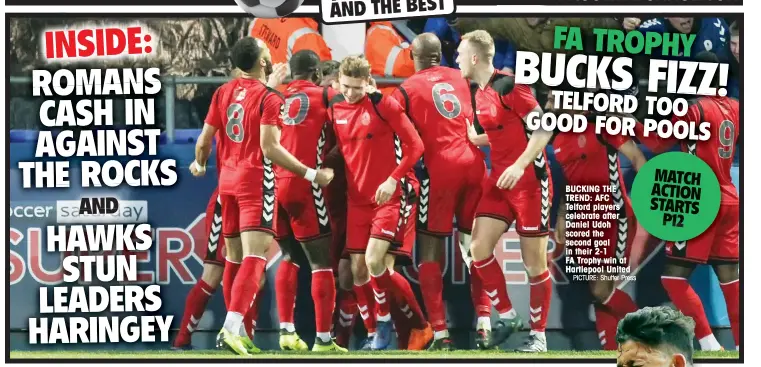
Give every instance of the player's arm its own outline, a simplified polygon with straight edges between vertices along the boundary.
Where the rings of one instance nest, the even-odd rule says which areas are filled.
[[[395,132],[401,141],[404,154],[400,163],[390,176],[394,180],[398,181],[404,176],[413,168],[424,152],[424,148],[423,141],[412,123],[400,105],[395,101],[387,98],[388,101],[385,105],[384,115],[393,131]]]
[[[545,148],[553,136],[553,131],[548,131],[539,129],[532,132],[526,147],[515,163],[504,171],[498,180],[497,186],[502,189],[510,189],[514,187],[523,175],[526,167],[534,161]],[[503,97],[505,104],[511,107],[513,111],[519,115],[525,123],[530,113],[537,113],[540,119],[543,112],[528,86],[524,85],[516,85],[510,93]]]
[[[204,174],[207,161],[211,153],[213,139],[219,129],[222,125],[222,121],[218,111],[218,92],[215,92],[201,132],[197,140],[195,151],[195,160],[191,165],[190,169],[192,174],[195,176],[200,176]]]
[[[526,148],[516,162],[519,166],[523,169],[533,162],[537,157],[545,148],[553,136],[553,132],[541,129],[533,131]],[[540,119],[543,113],[542,108],[537,105],[529,113],[533,112],[538,113]],[[528,113],[522,116],[524,123],[527,119]]]
[[[388,201],[396,190],[399,180],[412,170],[415,165],[422,155],[424,150],[423,142],[401,106],[394,100],[390,98],[382,98],[380,105],[382,108],[381,113],[401,141],[402,147],[404,153],[401,162],[381,186],[377,189],[375,199],[377,204],[381,205]]]
[[[647,160],[643,153],[632,139],[627,136],[621,135],[612,135],[604,131],[601,135],[604,140],[611,146],[628,158],[631,162],[636,172],[639,171],[641,167],[645,164]]]
[[[645,157],[643,153],[632,140],[627,140],[627,142],[622,145],[618,148],[619,152],[620,152],[630,160],[636,172],[638,172],[642,166],[646,163],[647,159]]]
[[[283,147],[280,143],[280,138],[279,123],[284,103],[281,97],[275,94],[271,94],[265,98],[263,111],[260,123],[260,145],[264,156],[275,164],[285,169],[310,181],[316,182],[325,187],[332,179],[332,173],[320,171],[307,167]]]
[[[484,133],[479,134],[474,124],[467,119],[466,118],[467,128],[467,135],[469,140],[473,145],[480,146],[490,146],[488,135]]]
[[[218,129],[214,126],[207,123],[205,123],[203,127],[202,131],[198,138],[196,145],[195,152],[195,164],[205,169],[206,164],[211,153],[213,139],[216,134]]]

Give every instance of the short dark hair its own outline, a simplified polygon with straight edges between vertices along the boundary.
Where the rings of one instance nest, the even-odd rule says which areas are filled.
[[[731,36],[740,36],[740,31],[741,33],[740,27],[740,23],[739,25],[738,21],[734,21],[730,26],[730,32]]]
[[[293,76],[309,76],[318,71],[320,64],[320,59],[316,52],[309,50],[301,50],[292,55],[289,61],[290,70]]]
[[[340,64],[340,62],[333,60],[326,60],[328,61],[323,61],[320,66],[321,71],[324,76],[337,76],[339,72]]]
[[[673,308],[661,306],[662,307],[646,307],[635,312],[627,314],[618,324],[616,339],[620,345],[628,341],[634,341],[655,348],[670,349],[675,352],[683,355],[688,363],[692,364],[694,351],[693,344],[695,321]]]
[[[243,71],[247,72],[255,68],[261,54],[261,49],[258,44],[256,39],[252,37],[244,37],[236,42],[233,47],[231,52],[232,58],[233,66]]]

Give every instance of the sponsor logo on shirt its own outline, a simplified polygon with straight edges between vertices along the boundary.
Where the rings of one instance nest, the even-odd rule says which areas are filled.
[[[390,236],[394,236],[395,234],[394,232],[383,229],[381,231],[382,233]]]
[[[361,117],[361,121],[360,119],[361,124],[366,126],[370,124],[370,117],[369,113],[365,112],[364,112]]]
[[[336,121],[336,124],[340,125],[344,125],[348,123],[348,120],[344,119],[340,119]]]
[[[527,231],[535,231],[539,230],[539,228],[538,226],[532,227],[528,227],[522,226],[522,230]]]

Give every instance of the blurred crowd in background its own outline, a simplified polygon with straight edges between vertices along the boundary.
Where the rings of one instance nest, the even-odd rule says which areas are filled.
[[[691,57],[702,51],[714,52],[721,61],[730,64],[729,96],[740,98],[740,20],[729,17],[675,18],[451,18],[424,18],[396,21],[370,22],[366,24],[364,53],[377,77],[404,78],[414,74],[410,45],[415,36],[423,32],[434,32],[442,41],[443,65],[455,67],[456,49],[462,33],[477,29],[488,30],[495,39],[496,49],[494,64],[496,69],[514,71],[517,51],[548,52],[568,52],[553,49],[554,30],[556,26],[580,26],[585,38],[585,53],[594,54],[593,28],[621,29],[625,31],[690,33],[696,36],[691,52]],[[262,39],[270,46],[274,63],[287,62],[290,55],[302,49],[313,49],[324,61],[335,58],[323,37],[321,23],[311,18],[255,19],[245,17],[170,19],[149,19],[142,22],[159,33],[158,50],[154,58],[135,61],[87,62],[86,67],[120,67],[159,66],[164,74],[182,76],[226,76],[231,73],[230,50],[235,41],[247,35]],[[40,55],[40,40],[45,29],[90,24],[118,24],[125,19],[13,18],[10,22],[10,56],[11,76],[28,76],[34,68],[51,68]],[[197,129],[201,127],[213,92],[219,86],[214,84],[177,85],[175,104],[175,128],[180,129]],[[40,98],[30,97],[31,87],[28,83],[11,87],[11,129],[34,130],[38,129]],[[679,56],[662,56],[634,55],[636,76],[646,78],[649,58],[690,60],[681,52]],[[164,98],[158,98],[156,108],[157,123],[164,127]],[[548,89],[541,85],[533,85],[538,99],[543,106]],[[393,90],[394,84],[381,84],[384,94]],[[114,108],[123,109],[117,100]],[[63,66],[71,68],[78,65],[71,64]],[[639,93],[640,98],[644,100],[644,93]]]

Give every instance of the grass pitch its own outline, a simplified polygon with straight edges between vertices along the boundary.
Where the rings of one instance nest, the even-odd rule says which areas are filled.
[[[197,359],[201,360],[218,359],[303,359],[330,358],[355,359],[448,359],[592,359],[616,359],[617,352],[595,351],[551,351],[541,354],[530,354],[501,351],[479,351],[467,350],[447,352],[404,351],[360,352],[341,353],[283,352],[267,351],[252,357],[240,357],[224,351],[210,350],[199,351],[139,351],[135,352],[119,351],[100,351],[96,352],[84,351],[52,351],[30,352],[12,351],[10,355],[11,359],[153,359]],[[739,359],[739,352],[733,351],[724,352],[696,352],[696,359]]]

